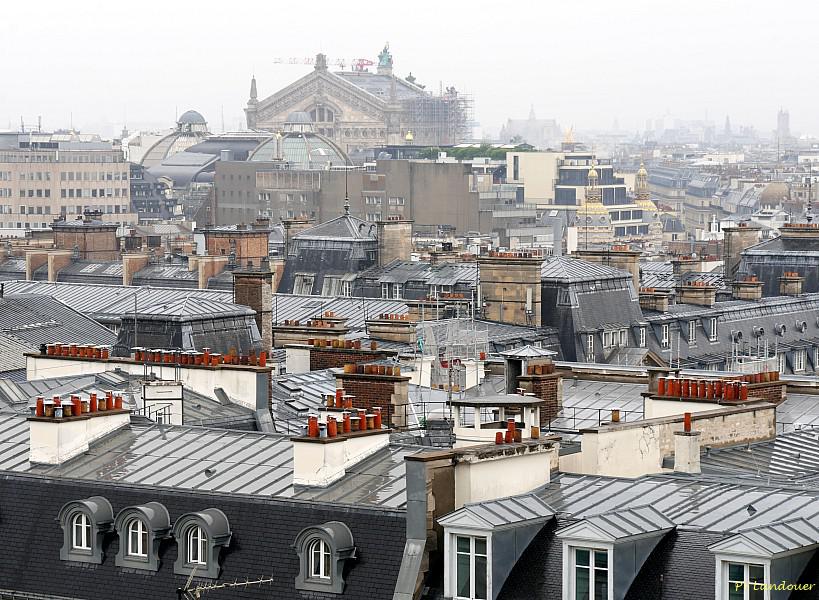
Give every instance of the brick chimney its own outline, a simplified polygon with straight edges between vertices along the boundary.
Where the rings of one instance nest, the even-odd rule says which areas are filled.
[[[532,393],[536,398],[543,399],[546,403],[540,407],[540,428],[547,431],[552,420],[556,417],[562,406],[562,376],[554,371],[554,364],[549,360],[545,361],[529,361],[527,373],[517,377],[519,387],[526,393]]]
[[[60,271],[72,263],[73,259],[73,251],[69,250],[55,250],[48,253],[48,282],[56,282]]]
[[[269,269],[267,260],[262,260],[262,266],[257,270],[239,270],[233,271],[234,283],[234,302],[250,307],[256,312],[255,318],[261,337],[264,350],[269,352],[273,345],[273,327],[272,320],[273,316],[272,305],[272,273]]]
[[[639,295],[639,301],[641,309],[660,312],[667,312],[670,302],[670,294],[668,291],[654,288],[640,288]]]
[[[737,280],[732,283],[732,293],[734,298],[739,300],[760,301],[763,296],[763,282],[758,280],[757,276],[751,276],[741,280]]]
[[[146,267],[149,263],[150,259],[150,254],[146,253],[131,253],[122,255],[123,286],[128,286],[132,285],[133,279],[135,274]]]
[[[281,348],[291,344],[311,344],[311,340],[318,343],[319,347],[334,347],[335,342],[344,344],[345,338],[349,331],[347,327],[341,324],[320,319],[316,319],[304,322],[293,320],[285,320],[284,322],[272,325],[273,347]]]
[[[400,428],[407,426],[407,412],[409,408],[409,377],[400,374],[400,366],[387,367],[382,365],[357,364],[355,373],[345,373],[342,369],[335,372],[337,389],[343,389],[345,393],[355,396],[354,405],[369,410],[375,407],[381,407],[384,423],[393,425]],[[391,369],[393,374],[387,374],[387,369]],[[398,375],[394,372],[398,368]]]
[[[416,322],[410,319],[409,315],[393,314],[383,314],[375,319],[366,320],[366,329],[369,336],[376,339],[386,340],[413,345],[417,342]]]
[[[336,345],[317,345],[317,340],[312,344],[287,344],[286,349],[286,369],[288,373],[300,373],[331,368],[342,368],[346,365],[355,365],[361,363],[381,361],[398,356],[398,352],[393,350],[371,349],[371,343],[362,344],[360,340],[339,340]]]
[[[797,272],[784,272],[782,276],[779,279],[779,291],[781,296],[798,296],[802,294],[804,278]]]
[[[680,285],[675,288],[677,296],[676,300],[678,304],[689,304],[708,307],[713,307],[716,300],[716,287],[707,284],[701,281],[694,281],[686,285]]]
[[[48,251],[26,251],[25,255],[26,265],[26,280],[31,281],[34,279],[34,272],[40,267],[48,262]]]
[[[317,487],[327,487],[344,476],[347,470],[379,450],[388,446],[390,429],[378,429],[337,434],[333,437],[315,437],[303,436],[291,438],[293,445],[293,485]]]
[[[217,276],[223,272],[229,261],[228,257],[222,256],[199,256],[194,258],[195,262],[191,267],[195,267],[198,273],[198,289],[207,289],[209,278]]]

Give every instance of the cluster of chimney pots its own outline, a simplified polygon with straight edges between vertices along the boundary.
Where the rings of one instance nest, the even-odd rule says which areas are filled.
[[[208,347],[203,348],[202,352],[159,349],[150,349],[139,347],[133,347],[131,355],[132,359],[137,362],[187,366],[191,365],[204,366],[235,365],[247,365],[265,367],[267,362],[267,352],[261,351],[258,355],[254,352],[247,354],[240,354],[230,353],[224,354],[212,352]]]
[[[327,414],[326,423],[319,423],[318,415],[313,414],[308,415],[307,430],[307,437],[314,438],[334,438],[341,434],[345,434],[353,432],[373,430],[377,431],[382,429],[382,409],[374,406],[369,414],[365,409],[353,407],[353,395],[344,394],[344,389],[337,389],[335,394],[327,394],[325,400],[327,408],[341,410],[340,414]]]
[[[90,416],[110,411],[123,409],[123,397],[108,390],[105,395],[100,397],[95,393],[90,393],[86,399],[78,395],[71,395],[70,398],[63,399],[57,394],[51,400],[47,400],[42,396],[37,397],[35,405],[30,407],[31,416],[53,419],[61,419],[82,416]]]
[[[355,340],[333,339],[328,339],[308,338],[307,343],[310,346],[316,347],[354,350],[358,350],[362,349],[362,343],[360,339]],[[376,341],[373,340],[369,342],[369,350],[376,350],[378,346]]]
[[[397,365],[384,365],[357,363],[349,363],[343,365],[343,372],[346,374],[384,375],[389,376],[401,376],[401,368]]]
[[[541,364],[527,365],[527,375],[544,375],[553,374],[555,371],[555,367],[554,363],[548,362],[550,363]],[[482,361],[484,353],[480,353],[482,354]]]
[[[73,343],[69,344],[61,343],[51,343],[45,345],[45,354],[48,356],[63,356],[102,359],[107,360],[110,355],[111,346],[102,345],[80,344]]]
[[[506,423],[506,431],[495,431],[495,444],[497,445],[513,443],[520,443],[522,440],[522,429],[518,428],[515,418],[507,418]],[[530,435],[532,439],[538,439],[540,436],[540,428],[537,426],[531,426],[531,431]]]
[[[749,384],[770,382],[779,380],[779,373],[775,371],[767,371],[758,373],[743,375],[737,378],[729,379],[718,379],[710,380],[702,379],[667,377],[659,377],[657,381],[657,396],[681,398],[695,398],[725,400],[747,400]]]

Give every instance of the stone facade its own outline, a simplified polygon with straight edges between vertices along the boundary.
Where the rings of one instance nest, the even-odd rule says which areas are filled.
[[[501,253],[497,256],[481,256],[478,260],[480,272],[480,300],[484,306],[484,319],[518,325],[541,326],[541,283],[540,266],[544,258],[539,255],[531,256],[520,253]]]

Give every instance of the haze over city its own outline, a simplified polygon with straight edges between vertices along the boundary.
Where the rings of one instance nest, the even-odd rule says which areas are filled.
[[[331,59],[374,58],[385,42],[390,42],[398,75],[412,74],[430,90],[451,84],[475,97],[476,135],[495,135],[506,118],[524,118],[532,105],[537,115],[583,130],[612,128],[616,121],[623,130],[643,130],[647,118],[712,119],[720,128],[727,114],[735,125],[752,125],[766,136],[775,126],[775,112],[781,107],[789,108],[794,132],[819,133],[819,117],[812,103],[816,85],[809,65],[815,50],[816,7],[809,3],[778,10],[767,1],[697,0],[678,5],[639,0],[617,3],[592,0],[585,2],[415,2],[412,9],[391,3],[343,4],[321,0],[307,4],[250,2],[232,6],[217,2],[162,2],[150,0],[138,4],[87,1],[79,9],[63,2],[6,2],[0,32],[8,48],[2,70],[5,80],[16,82],[0,89],[0,127],[17,128],[21,119],[32,125],[40,115],[49,129],[73,126],[114,136],[123,127],[167,127],[183,111],[193,107],[204,114],[214,130],[232,130],[244,125],[243,109],[253,73],[264,96],[311,70],[309,65],[275,64],[274,59],[311,58],[322,51]]]

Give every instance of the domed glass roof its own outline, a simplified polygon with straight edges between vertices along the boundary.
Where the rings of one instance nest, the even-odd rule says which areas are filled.
[[[202,115],[198,112],[194,110],[188,110],[180,116],[177,122],[179,124],[206,124],[206,121]]]
[[[257,162],[276,161],[280,160],[290,163],[292,168],[309,170],[314,169],[326,169],[332,166],[342,166],[351,162],[343,150],[326,137],[310,132],[292,132],[273,135],[257,147],[247,160]]]

